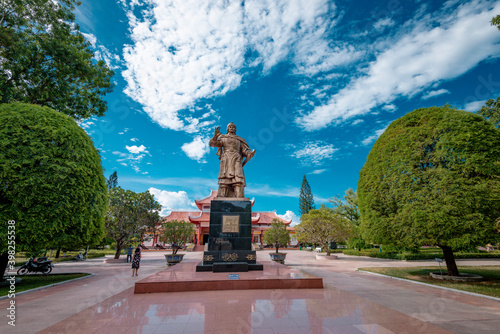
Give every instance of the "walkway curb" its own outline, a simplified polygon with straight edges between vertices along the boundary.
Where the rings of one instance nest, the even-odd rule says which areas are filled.
[[[73,274],[89,274],[86,276],[80,277],[55,283],[24,291],[17,293],[15,293],[16,296],[36,291],[55,286],[71,282],[88,278],[95,276],[95,274],[91,273],[59,273],[56,275]],[[5,295],[0,297],[0,300],[7,299],[9,295]]]
[[[411,280],[402,278],[394,277],[378,273],[376,273],[359,269],[357,269],[357,271],[367,273],[384,277],[393,279],[422,285],[426,286],[431,287],[447,290],[452,292],[456,292],[474,296],[479,297],[481,297],[493,300],[498,301],[500,302],[500,298],[485,295],[456,289],[444,287],[416,281]]]

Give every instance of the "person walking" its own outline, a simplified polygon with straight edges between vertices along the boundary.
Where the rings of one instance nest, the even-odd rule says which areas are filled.
[[[134,276],[134,270],[135,272],[135,276],[138,276],[138,270],[140,266],[141,254],[141,249],[138,247],[137,247],[134,254],[132,261],[132,276]]]
[[[127,257],[126,262],[128,263],[132,261],[133,246],[132,248],[132,246],[128,246],[126,250],[127,250]]]

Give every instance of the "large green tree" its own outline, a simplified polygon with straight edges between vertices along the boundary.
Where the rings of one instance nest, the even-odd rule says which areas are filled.
[[[301,186],[299,198],[299,214],[302,215],[308,213],[310,209],[315,209],[314,200],[313,194],[312,193],[311,188],[307,180],[305,174],[303,177],[303,181]]]
[[[327,252],[327,256],[330,256],[331,251],[329,245],[332,242],[342,242],[353,235],[353,226],[350,221],[344,218],[326,206],[322,205],[319,209],[313,209],[309,211],[309,213],[303,215],[301,219],[301,223],[295,227],[299,241],[307,243],[318,244]]]
[[[332,211],[337,214],[350,221],[353,226],[353,234],[348,240],[349,245],[354,248],[361,249],[368,247],[366,243],[361,236],[360,221],[361,223],[358,203],[358,199],[357,192],[351,188],[350,188],[345,191],[344,197],[337,195],[328,200],[333,206]]]
[[[416,110],[393,122],[375,143],[360,174],[358,189],[363,236],[371,242],[406,247],[412,247],[424,244],[439,246],[443,252],[449,275],[456,276],[458,272],[452,249],[485,244],[499,240],[498,225],[494,222],[500,215],[500,131],[489,122],[478,115],[444,106]]]
[[[330,199],[329,198],[329,202],[333,204],[333,211],[338,214],[347,219],[357,226],[360,222],[360,217],[358,205],[358,199],[357,192],[350,188],[345,191],[344,197],[337,195]]]
[[[112,189],[118,187],[118,182],[117,171],[114,171],[109,177],[106,181],[107,186],[110,191]]]
[[[107,191],[99,154],[88,135],[76,123],[73,119],[49,108],[20,103],[0,104],[0,253],[5,255],[8,249],[7,245],[8,221],[15,221],[15,240],[15,250],[34,251],[68,245],[83,245],[97,243],[104,235],[104,217],[107,205]],[[2,276],[5,268],[5,260],[0,268]]]
[[[499,96],[496,100],[492,99],[488,100],[485,104],[478,112],[479,116],[480,115],[486,119],[491,122],[498,128],[500,127],[500,98]]]
[[[148,230],[148,228],[154,224],[158,224],[160,220],[159,212],[161,211],[161,205],[157,202],[152,194],[148,191],[137,193],[129,190],[125,190],[120,187],[110,189],[109,204],[105,223],[108,234],[108,236],[114,239],[116,243],[116,248],[115,259],[119,258],[121,250],[130,243],[131,239],[142,234]]]
[[[81,2],[73,0],[4,0],[0,2],[0,104],[18,101],[47,106],[79,120],[95,115],[102,116],[108,107],[102,97],[113,90],[111,79],[113,73],[102,60],[96,62],[89,43],[79,31],[79,27],[75,24],[73,11]]]

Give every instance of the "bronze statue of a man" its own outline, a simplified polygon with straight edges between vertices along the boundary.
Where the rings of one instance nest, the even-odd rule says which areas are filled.
[[[227,125],[227,135],[220,134],[220,127],[216,127],[214,135],[209,142],[210,147],[218,147],[217,154],[219,156],[220,164],[218,179],[219,188],[217,197],[229,197],[244,198],[244,188],[246,184],[243,167],[255,154],[255,150],[251,151],[248,145],[244,139],[236,135],[236,127],[232,122]]]

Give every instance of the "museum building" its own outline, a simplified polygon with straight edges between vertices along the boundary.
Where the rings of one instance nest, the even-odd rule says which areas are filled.
[[[195,199],[195,203],[200,211],[173,211],[167,216],[163,217],[162,222],[168,222],[173,220],[190,222],[195,225],[196,233],[193,242],[197,245],[203,245],[208,242],[210,215],[210,208],[211,202],[217,195],[217,191],[212,190],[210,196],[200,200]],[[294,228],[288,226],[291,224],[292,220],[287,221],[277,216],[276,212],[252,212],[252,242],[258,244],[263,245],[262,241],[264,233],[270,226],[274,219],[277,219],[287,225],[287,230],[289,231],[291,239],[290,245],[295,245],[297,242]],[[147,246],[157,245],[157,243],[161,243],[158,236],[156,236],[143,243]],[[255,202],[252,198],[251,202],[252,208]]]

